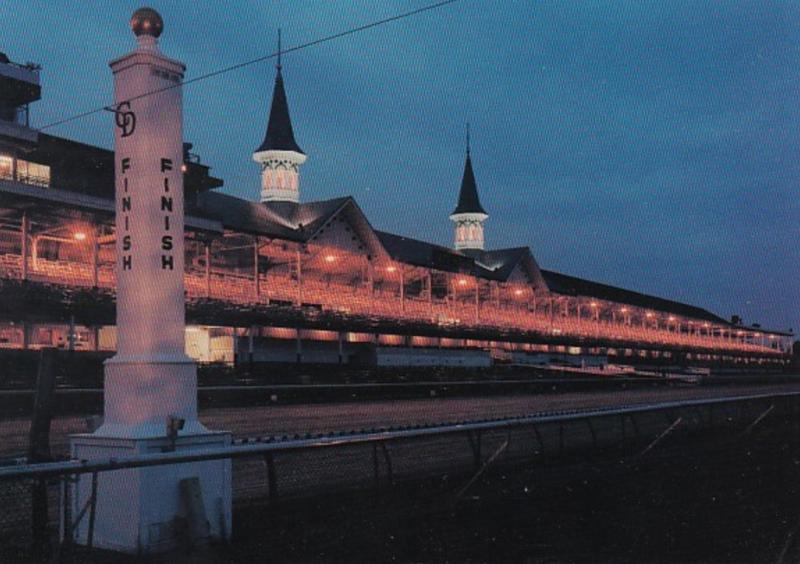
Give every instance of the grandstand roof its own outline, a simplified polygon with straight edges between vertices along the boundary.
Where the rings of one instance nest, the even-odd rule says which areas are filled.
[[[706,310],[698,307],[682,303],[636,292],[547,270],[541,270],[542,274],[550,290],[560,294],[573,296],[578,295],[590,297],[683,316],[706,320],[718,324],[730,324],[729,322]]]

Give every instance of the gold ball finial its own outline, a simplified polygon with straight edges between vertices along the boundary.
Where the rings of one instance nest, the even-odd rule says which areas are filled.
[[[157,11],[148,7],[142,7],[135,11],[132,16],[130,22],[131,28],[134,34],[138,37],[142,35],[148,35],[157,38],[160,36],[163,30],[163,20]]]

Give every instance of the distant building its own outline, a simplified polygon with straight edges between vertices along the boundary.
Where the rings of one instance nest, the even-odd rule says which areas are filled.
[[[782,366],[790,361],[792,334],[733,324],[701,308],[541,269],[528,246],[487,250],[483,231],[488,215],[480,201],[469,146],[456,207],[450,217],[454,224],[454,249],[374,229],[352,197],[310,202],[301,196],[300,168],[307,157],[296,141],[290,117],[282,70],[279,64],[265,138],[251,156],[261,167],[261,190],[250,201],[215,192],[223,183],[185,146],[186,229],[187,352],[202,361],[333,362],[390,365],[449,365],[484,366],[494,362],[538,363],[552,355],[613,359],[616,364],[660,363]],[[39,71],[34,65],[17,65],[0,54],[0,349],[27,349],[54,346],[77,350],[109,351],[114,349],[114,159],[111,151],[32,130],[27,121],[27,106],[40,98]]]

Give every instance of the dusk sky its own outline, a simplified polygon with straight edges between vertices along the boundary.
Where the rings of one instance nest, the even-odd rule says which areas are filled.
[[[724,317],[740,313],[746,322],[782,329],[800,326],[800,2],[752,1],[701,2],[665,1],[567,2],[462,0],[456,4],[284,56],[284,77],[297,141],[309,157],[300,174],[303,201],[353,195],[376,228],[452,246],[452,212],[463,170],[465,121],[471,122],[473,162],[483,205],[490,215],[486,233],[488,248],[529,245],[541,267],[702,306]],[[0,47],[13,61],[42,64],[43,99],[31,108],[34,127],[111,102],[112,82],[108,61],[131,50],[135,43],[127,21],[141,2],[5,1],[0,4]],[[278,26],[289,47],[431,3],[425,2],[150,2],[165,18],[161,50],[186,63],[188,78],[274,52]],[[275,72],[274,61],[265,61],[184,88],[185,136],[229,194],[257,200],[260,172],[250,155],[263,139]],[[112,116],[105,111],[46,132],[111,148]]]

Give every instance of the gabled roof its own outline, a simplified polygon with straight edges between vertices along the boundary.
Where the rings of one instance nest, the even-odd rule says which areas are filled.
[[[471,257],[449,248],[423,241],[382,231],[375,231],[386,251],[392,259],[406,264],[448,272],[467,274],[493,280],[499,279],[495,273],[479,264]]]
[[[255,153],[271,150],[292,151],[304,154],[295,140],[289,112],[288,104],[283,81],[281,67],[279,66],[277,71],[266,135],[260,146],[256,149]]]
[[[478,194],[476,182],[471,161],[470,153],[467,151],[465,166],[457,205],[452,215],[466,213],[477,213],[486,214],[480,202]]]
[[[481,251],[477,259],[485,267],[498,273],[498,275],[505,279],[509,277],[514,269],[523,259],[525,255],[530,253],[529,247],[515,247],[517,248],[501,249],[490,251]]]
[[[225,228],[251,234],[305,243],[310,241],[330,220],[344,213],[374,254],[383,254],[383,248],[373,229],[353,198],[343,197],[306,203],[278,202],[258,203],[215,192],[199,194],[193,212],[220,222]]]
[[[297,230],[295,225],[280,214],[263,204],[238,198],[224,194],[211,191],[198,195],[192,212],[219,221],[225,228],[255,235],[263,235],[269,237],[283,238],[294,241],[303,241],[302,234]]]
[[[536,289],[547,289],[547,285],[542,275],[539,267],[529,247],[515,247],[506,249],[500,249],[489,251],[479,251],[473,255],[480,265],[492,271],[502,281],[507,281],[517,266],[521,267]]]
[[[729,325],[729,322],[704,309],[694,306],[591,281],[551,271],[541,270],[542,274],[551,291],[566,295],[580,295],[605,300],[697,319],[701,319],[718,324]]]

